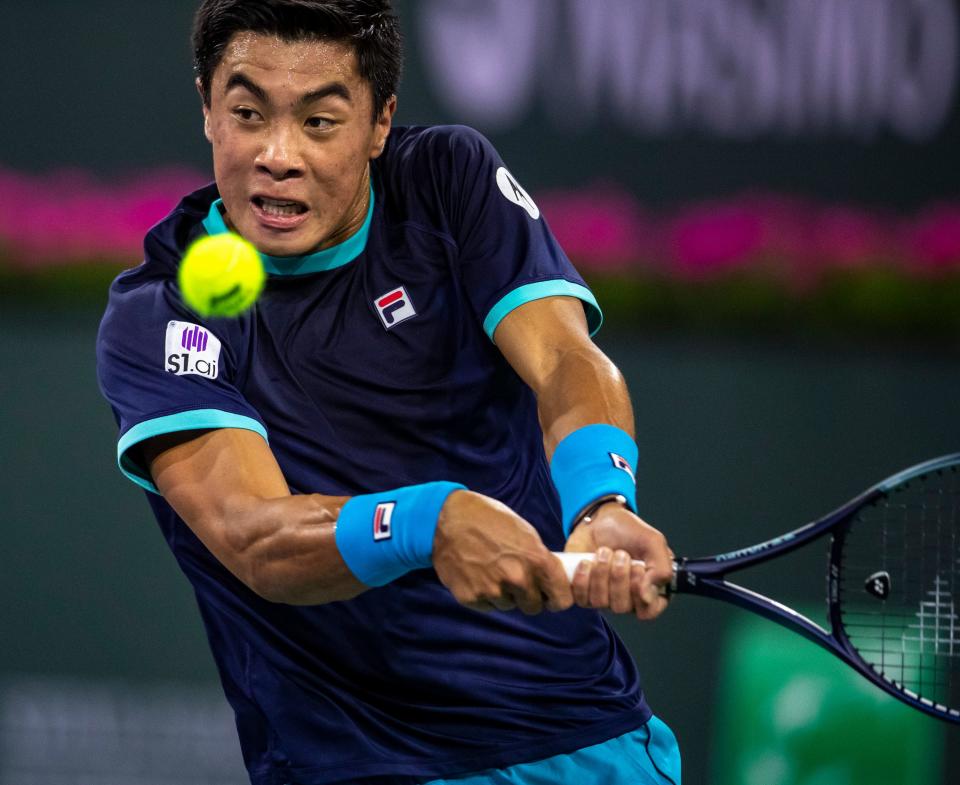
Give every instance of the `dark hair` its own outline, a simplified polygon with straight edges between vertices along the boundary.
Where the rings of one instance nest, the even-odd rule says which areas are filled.
[[[379,117],[389,98],[397,92],[402,66],[402,43],[398,19],[391,9],[391,0],[203,0],[195,15],[193,32],[194,68],[199,79],[204,102],[209,106],[212,77],[232,36],[242,31],[274,35],[288,42],[310,39],[350,42],[356,52],[360,76],[371,85],[373,97],[373,120]]]

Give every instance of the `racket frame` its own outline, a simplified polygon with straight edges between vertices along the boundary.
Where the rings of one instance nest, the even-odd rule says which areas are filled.
[[[960,453],[935,458],[900,472],[875,485],[845,504],[819,519],[781,535],[748,547],[708,557],[686,558],[675,561],[670,593],[691,594],[718,599],[750,611],[793,631],[835,655],[883,690],[929,715],[960,724],[960,712],[920,696],[894,680],[882,675],[860,656],[844,630],[840,605],[840,575],[844,538],[851,521],[858,511],[916,478],[960,463]],[[827,616],[831,629],[826,629],[802,614],[771,598],[727,580],[728,575],[785,555],[827,535],[831,536],[827,576]]]

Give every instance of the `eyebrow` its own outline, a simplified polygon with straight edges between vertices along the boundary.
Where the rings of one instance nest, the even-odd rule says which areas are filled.
[[[352,102],[352,95],[348,87],[341,82],[335,81],[299,96],[295,105],[301,107],[330,96],[338,97],[348,102]],[[229,77],[225,87],[225,94],[237,86],[246,89],[258,99],[264,102],[269,101],[266,91],[243,73],[234,73]]]

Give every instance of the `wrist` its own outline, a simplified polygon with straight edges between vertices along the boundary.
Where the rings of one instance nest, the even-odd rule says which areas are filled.
[[[633,468],[636,464],[638,452],[634,439],[623,430],[607,424],[593,424],[574,430],[558,444],[551,462],[551,475],[559,494],[564,532],[568,537],[573,529],[596,502],[619,496],[630,510],[636,512],[636,488]]]
[[[630,509],[629,505],[625,496],[621,494],[610,494],[597,499],[577,516],[573,524],[573,529],[582,524],[590,524],[599,515],[600,511],[606,507],[614,505],[626,509]]]
[[[448,539],[447,535],[451,521],[456,519],[458,507],[473,493],[465,488],[458,488],[448,495],[442,506],[438,515],[434,534],[433,551],[436,552],[442,548]]]
[[[342,558],[356,578],[368,586],[382,586],[412,570],[431,566],[435,536],[443,508],[451,495],[465,488],[461,484],[447,482],[433,482],[385,492],[352,497],[341,509],[335,531],[336,542]]]

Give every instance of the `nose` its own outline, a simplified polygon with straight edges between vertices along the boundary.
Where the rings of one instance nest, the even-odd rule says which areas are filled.
[[[305,169],[305,165],[298,144],[295,133],[284,127],[277,127],[271,129],[255,161],[258,172],[265,173],[275,180],[283,180],[303,176]]]

